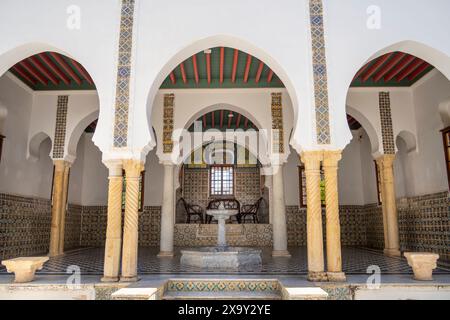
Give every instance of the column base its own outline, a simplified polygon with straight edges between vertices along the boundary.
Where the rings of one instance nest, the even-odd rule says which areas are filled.
[[[119,277],[118,276],[116,277],[105,276],[101,278],[101,282],[117,282],[119,281]]]
[[[162,251],[157,254],[157,257],[162,258],[173,258],[174,256],[174,252],[172,251]]]
[[[120,282],[136,282],[140,280],[137,276],[130,276],[132,277],[125,276],[121,276],[120,278]]]
[[[319,272],[315,272],[309,271],[307,277],[308,281],[313,282],[328,282],[328,280],[327,273],[323,271]]]
[[[383,253],[388,256],[397,257],[401,257],[401,253],[400,250],[396,249],[384,249]]]
[[[346,276],[344,272],[327,272],[327,277],[329,282],[346,282]]]
[[[292,255],[288,252],[290,251],[284,250],[273,250],[272,253],[272,257],[283,257],[290,258],[291,256]]]

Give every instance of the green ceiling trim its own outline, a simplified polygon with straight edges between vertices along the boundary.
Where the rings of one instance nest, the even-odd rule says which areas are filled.
[[[223,109],[225,110],[216,110],[205,114],[206,118],[206,126],[203,125],[203,115],[196,120],[202,123],[202,130],[205,131],[210,129],[214,129],[218,130],[222,132],[226,132],[226,130],[234,130],[241,129],[245,131],[251,129],[258,131],[258,129],[254,123],[250,120],[241,114],[240,124],[237,128],[236,124],[239,113],[232,111]],[[220,116],[222,111],[224,112],[223,121],[223,128],[220,127]],[[228,127],[229,115],[230,111],[233,115],[232,120],[230,127]],[[194,132],[194,124],[192,124],[187,131]],[[212,125],[212,115],[214,112],[214,128]],[[247,124],[247,128],[245,128],[246,118],[248,122]]]

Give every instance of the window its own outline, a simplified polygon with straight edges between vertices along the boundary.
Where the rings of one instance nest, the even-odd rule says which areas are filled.
[[[306,207],[307,205],[306,192],[306,179],[305,170],[304,166],[299,166],[299,191],[300,207]],[[325,206],[325,186],[324,175],[323,170],[321,170],[320,191],[321,202],[322,206]]]
[[[139,182],[139,196],[138,194],[139,202],[139,211],[142,212],[144,207],[144,196],[145,176],[145,171],[142,171],[141,174]],[[122,211],[125,211],[126,188],[126,177],[124,169],[123,171],[123,177],[124,177],[123,181],[122,200]]]
[[[381,173],[379,169],[378,165],[376,161],[374,161],[375,167],[376,180],[377,188],[377,196],[378,204],[380,205],[382,204],[382,200],[381,187],[382,189],[381,182],[381,177],[380,175]]]
[[[448,178],[448,183],[450,188],[450,127],[445,128],[447,129],[442,130],[443,138],[444,148],[446,163],[447,172]]]
[[[1,162],[2,152],[3,141],[4,139],[6,137],[0,134],[0,160]]]
[[[234,170],[233,166],[210,166],[210,196],[230,196],[234,195]]]

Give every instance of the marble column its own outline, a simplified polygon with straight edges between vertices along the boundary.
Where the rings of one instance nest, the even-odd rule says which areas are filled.
[[[326,220],[326,236],[327,268],[327,275],[328,281],[337,282],[347,281],[345,275],[342,271],[341,238],[339,214],[338,183],[338,163],[342,157],[342,152],[340,151],[324,151],[323,166],[325,185]]]
[[[164,163],[164,172],[163,199],[161,215],[161,222],[160,245],[160,251],[157,257],[173,257],[174,253],[173,251],[174,237],[175,210],[174,201],[174,170],[175,166],[171,163]]]
[[[125,177],[126,181],[125,208],[122,257],[122,272],[120,281],[127,282],[133,282],[138,280],[137,273],[138,243],[138,226],[139,194],[139,184],[141,172],[143,171],[144,165],[140,160],[124,160]]]
[[[287,246],[287,234],[286,213],[284,192],[283,171],[283,166],[273,166],[272,178],[273,194],[273,210],[274,210],[272,218],[273,234],[273,249],[272,256],[277,257],[290,257]]]
[[[400,256],[399,236],[398,221],[398,215],[396,201],[393,166],[395,158],[395,155],[386,154],[377,159],[377,163],[382,177],[382,201],[383,211],[385,218],[384,222],[385,226],[385,230],[387,234],[384,238],[388,240],[385,244],[384,254],[391,256]]]
[[[322,225],[321,191],[320,188],[321,174],[320,170],[323,153],[322,151],[310,151],[301,153],[301,160],[305,166],[307,209],[307,245],[308,267],[308,281],[327,281],[327,276],[324,270],[323,234]]]
[[[107,225],[104,260],[104,275],[101,281],[106,282],[113,282],[119,280],[119,274],[122,239],[122,203],[123,181],[123,170],[122,161],[112,161],[107,163],[109,171],[108,203],[107,216]]]
[[[60,214],[61,218],[60,219],[60,232],[59,239],[58,254],[63,254],[64,252],[65,229],[65,224],[68,200],[68,188],[70,171],[71,163],[69,162],[64,162],[63,186],[62,191],[62,202]]]
[[[52,213],[51,226],[50,237],[49,256],[51,257],[56,256],[60,254],[60,250],[61,222],[61,211],[64,206],[63,201],[64,201],[63,197],[64,181],[66,162],[63,160],[54,160],[53,192],[52,193]]]

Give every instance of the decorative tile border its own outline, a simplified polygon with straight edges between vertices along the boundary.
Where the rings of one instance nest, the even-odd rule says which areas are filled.
[[[172,137],[174,125],[174,101],[175,97],[174,94],[165,94],[164,97],[163,121],[163,153],[171,153],[173,149],[173,144]]]
[[[391,113],[390,92],[379,92],[379,105],[380,115],[382,134],[383,146],[384,154],[395,154],[395,147],[393,131],[392,118]]]
[[[64,153],[66,134],[67,108],[68,110],[68,96],[58,96],[57,101],[57,107],[56,120],[55,133],[53,147],[53,159],[60,159],[64,158]]]
[[[133,0],[122,0],[121,15],[120,29],[118,53],[118,63],[116,88],[115,109],[114,136],[114,146],[119,148],[127,146],[128,120],[130,87],[131,67],[133,40],[134,9],[135,1]]]
[[[250,292],[259,292],[281,294],[281,287],[277,280],[257,280],[253,281],[237,280],[215,280],[217,281],[209,280],[169,280],[165,287],[168,292],[241,292],[245,291]]]
[[[284,153],[284,137],[283,118],[282,97],[282,93],[272,93],[271,95],[272,99],[271,104],[272,126],[273,134],[273,140],[272,145],[274,153]]]
[[[312,56],[315,98],[316,121],[317,141],[318,144],[330,144],[331,140],[330,132],[329,119],[328,83],[327,76],[327,67],[325,41],[323,19],[323,5],[322,0],[310,0],[309,4],[310,12],[311,39],[312,43]]]

